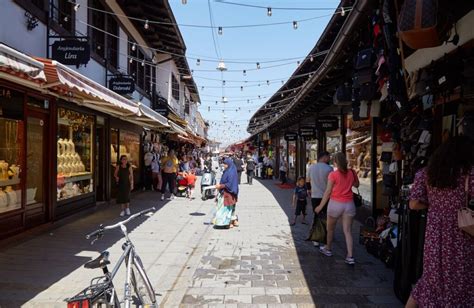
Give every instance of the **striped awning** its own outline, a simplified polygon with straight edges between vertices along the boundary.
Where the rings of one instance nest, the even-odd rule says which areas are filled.
[[[0,78],[18,83],[22,83],[28,86],[37,88],[40,85],[46,83],[46,78],[44,70],[44,64],[32,58],[3,44],[0,44]]]

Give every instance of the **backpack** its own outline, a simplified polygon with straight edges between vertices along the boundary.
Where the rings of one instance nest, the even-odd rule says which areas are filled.
[[[255,169],[255,162],[253,160],[249,160],[248,162],[247,160],[247,170],[252,171]]]

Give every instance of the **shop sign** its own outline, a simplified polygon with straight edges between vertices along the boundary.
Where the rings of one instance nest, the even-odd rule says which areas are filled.
[[[82,64],[87,64],[90,59],[90,47],[88,41],[83,40],[67,39],[68,40],[55,41],[52,46],[52,59],[66,65],[74,65],[78,66]]]
[[[122,95],[129,94],[133,93],[135,90],[135,82],[133,78],[126,76],[118,76],[111,78],[109,81],[109,89],[117,93]]]
[[[338,129],[339,127],[339,120],[337,117],[333,116],[328,116],[326,117],[319,117],[317,120],[317,125],[319,130],[328,132],[329,131],[333,131]]]
[[[298,137],[298,134],[296,133],[291,132],[287,132],[286,134],[285,132],[284,139],[287,141],[296,141]]]
[[[347,127],[351,130],[358,131],[363,131],[370,130],[371,126],[371,121],[370,117],[369,119],[357,121],[353,120],[353,118],[348,118],[348,123]]]
[[[167,105],[164,105],[160,104],[155,106],[154,110],[161,115],[166,118],[169,116],[169,109]]]
[[[305,140],[309,140],[316,139],[316,129],[313,127],[302,127],[300,128],[299,129],[299,136],[303,138]]]

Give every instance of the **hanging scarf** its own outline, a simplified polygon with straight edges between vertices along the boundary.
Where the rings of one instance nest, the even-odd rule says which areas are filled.
[[[224,170],[220,183],[221,184],[225,185],[226,190],[230,193],[235,195],[237,197],[239,192],[238,181],[238,176],[236,167],[232,160],[233,159],[227,158],[224,160],[224,164],[228,165],[227,169]]]

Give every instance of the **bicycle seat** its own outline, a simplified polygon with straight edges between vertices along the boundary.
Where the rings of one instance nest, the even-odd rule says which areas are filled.
[[[95,259],[91,260],[84,264],[84,268],[91,269],[96,269],[106,265],[110,264],[110,261],[108,259],[109,253],[108,251],[104,251]]]

